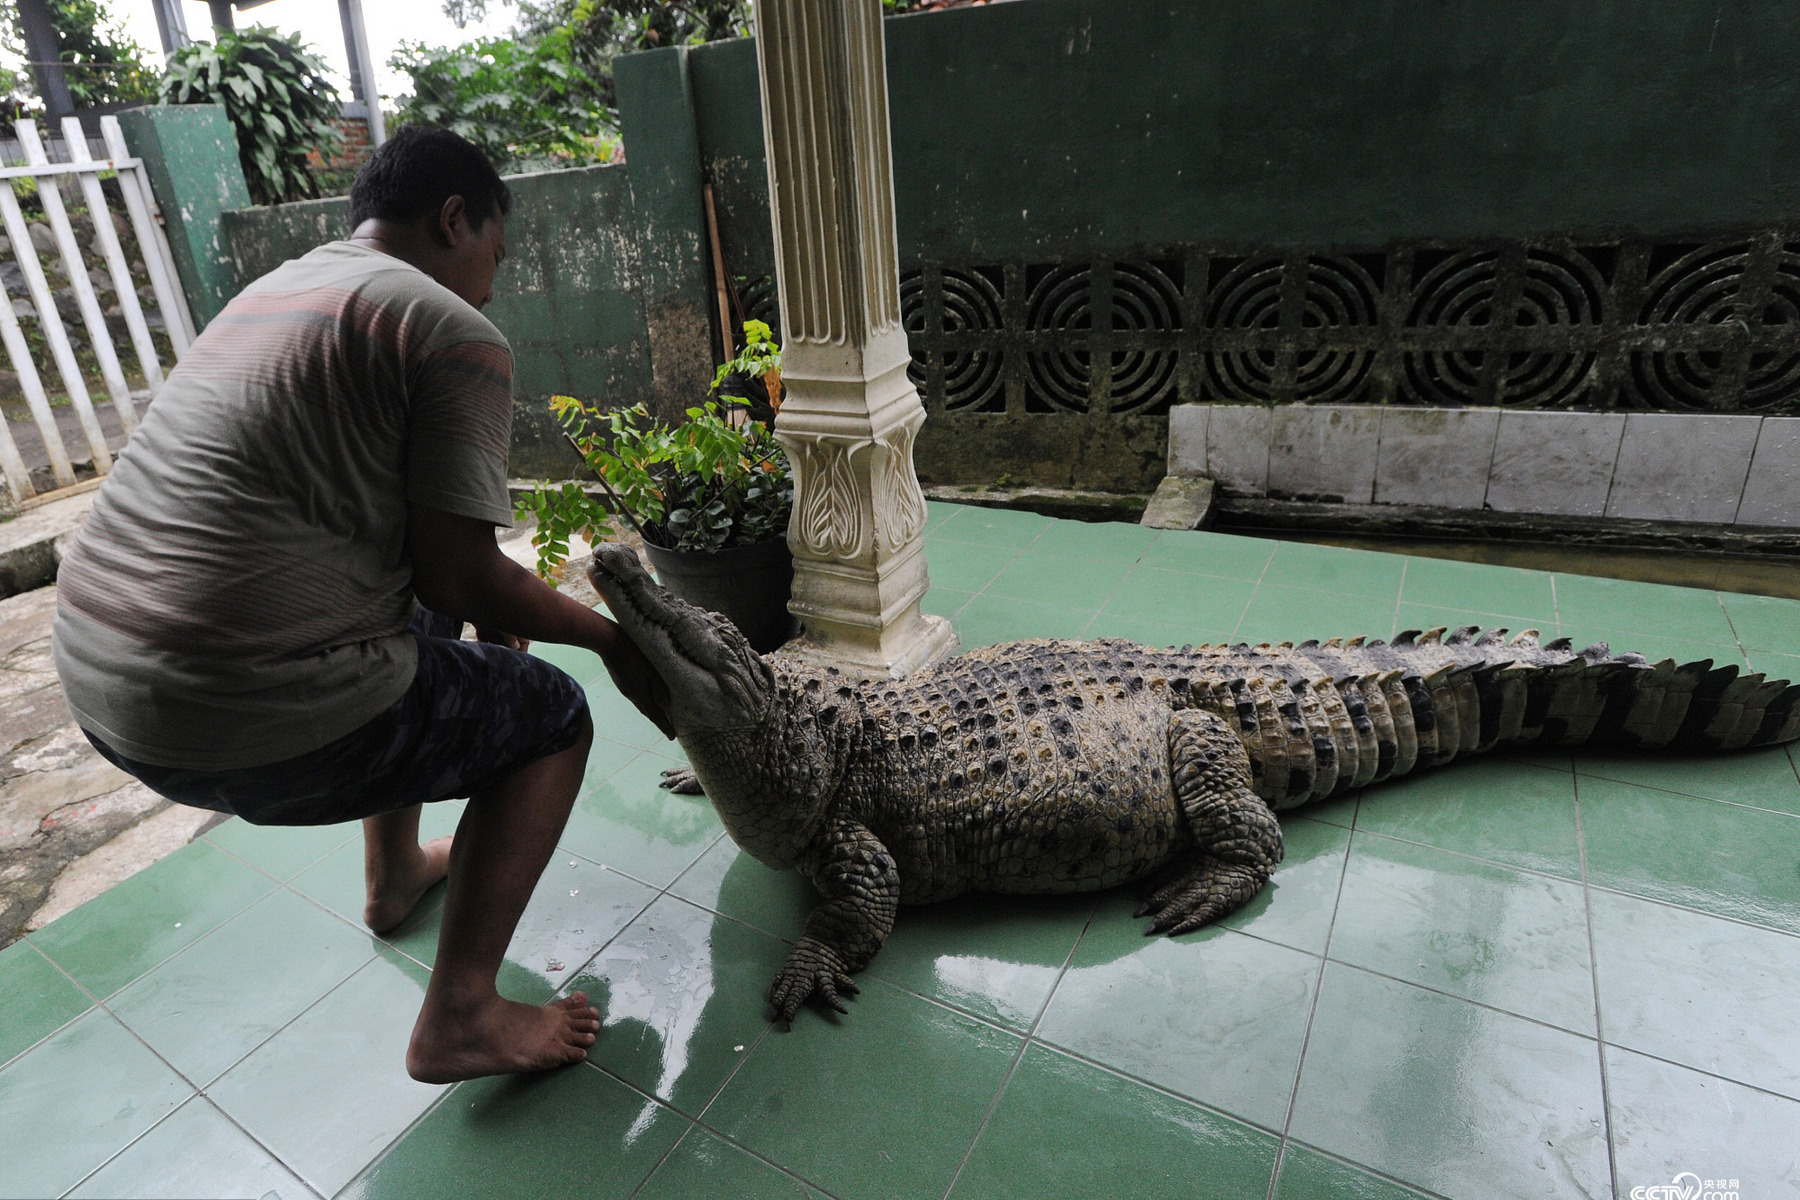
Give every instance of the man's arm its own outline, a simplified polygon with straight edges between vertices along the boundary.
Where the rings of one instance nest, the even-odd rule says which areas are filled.
[[[675,735],[662,704],[667,692],[655,670],[613,621],[554,590],[499,550],[491,523],[414,504],[410,505],[406,549],[412,564],[414,591],[420,602],[437,613],[474,623],[481,630],[503,630],[521,639],[579,646],[599,654],[622,693],[669,738]]]

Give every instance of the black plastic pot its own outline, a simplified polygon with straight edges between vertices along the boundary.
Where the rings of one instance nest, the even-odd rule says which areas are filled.
[[[734,547],[719,551],[676,551],[645,544],[645,551],[663,586],[671,593],[699,607],[722,614],[731,620],[760,654],[777,649],[799,633],[799,623],[787,609],[793,577],[792,558],[785,539],[753,545]]]

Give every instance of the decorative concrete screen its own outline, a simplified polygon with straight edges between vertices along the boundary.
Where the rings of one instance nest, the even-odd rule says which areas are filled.
[[[931,412],[1160,415],[1176,403],[1297,403],[1800,414],[1800,231],[1743,228],[1702,237],[1409,241],[1364,251],[1183,245],[1146,253],[1057,262],[927,263],[902,276],[903,302],[917,382]]]
[[[1356,405],[1219,405],[1179,405],[1170,412],[1169,475],[1212,477],[1228,494],[1258,497],[1733,525],[1800,528],[1800,418],[1759,415],[1535,411]]]

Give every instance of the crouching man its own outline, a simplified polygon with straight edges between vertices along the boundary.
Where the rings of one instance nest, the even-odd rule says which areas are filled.
[[[544,585],[497,549],[493,528],[511,523],[505,476],[511,413],[511,355],[506,340],[481,313],[504,253],[510,191],[478,150],[448,131],[408,128],[381,147],[358,176],[351,195],[352,235],[290,262],[247,287],[208,327],[171,375],[105,485],[60,571],[53,654],[74,716],[102,755],[167,798],[269,825],[363,822],[368,925],[391,929],[447,874],[448,890],[436,963],[406,1057],[410,1074],[429,1083],[547,1068],[584,1059],[600,1023],[582,995],[538,1007],[504,1000],[495,988],[503,953],[576,798],[593,732],[582,688],[557,669],[520,651],[533,639],[595,650],[624,693],[666,731],[655,674],[612,622]],[[468,796],[456,836],[419,845],[420,805]],[[458,641],[464,621],[475,624],[480,642]]]

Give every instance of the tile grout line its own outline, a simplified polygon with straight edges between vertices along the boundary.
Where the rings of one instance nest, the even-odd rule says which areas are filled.
[[[253,862],[229,848],[212,842],[210,831],[197,840],[204,840],[209,847],[284,886],[292,880],[308,872],[342,850],[357,838],[356,834],[349,835],[344,840],[298,869],[292,875],[282,876]]]
[[[325,1195],[316,1188],[303,1176],[247,1130],[239,1122],[202,1092],[197,1091],[84,1175],[61,1194],[65,1200],[100,1172],[192,1104],[198,1103],[206,1106],[219,1115],[297,1180],[313,1196],[325,1200]]]
[[[1592,1041],[1599,1040],[1593,1035],[1583,1033],[1544,1019],[1499,1006],[1491,1002],[1479,1000],[1344,959],[1323,955],[1315,955],[1288,945],[1286,948],[1319,960],[1323,964],[1336,965],[1346,969],[1448,999],[1466,1003],[1476,1008],[1539,1026],[1543,1028]],[[1274,945],[1284,944],[1269,942]]]
[[[1574,782],[1574,805],[1578,856],[1580,861],[1584,916],[1587,935],[1597,1045],[1596,1049],[1601,1088],[1603,1129],[1605,1133],[1610,1179],[1614,1195],[1618,1194],[1619,1172],[1611,1117],[1610,1084],[1606,1061],[1605,1025],[1601,1002],[1601,993],[1594,936],[1583,823],[1581,813],[1579,776],[1572,771]]]
[[[92,1007],[81,1015],[84,1017],[96,1011],[103,1013],[141,1045],[179,1080],[193,1089],[191,1095],[167,1114],[102,1162],[76,1182],[70,1189],[72,1191],[97,1172],[113,1161],[186,1105],[196,1099],[201,1099],[205,1101],[255,1145],[269,1155],[271,1159],[280,1164],[286,1169],[315,1195],[319,1194],[317,1189],[313,1188],[302,1173],[254,1135],[223,1107],[212,1100],[204,1087],[194,1082],[188,1074],[180,1069],[153,1046],[142,1035],[123,1020],[108,1004],[106,1000],[96,998]],[[235,1061],[210,1081],[215,1083],[269,1039],[265,1039],[240,1059]],[[327,996],[365,968],[372,959],[366,961],[327,991]],[[94,994],[65,970],[64,972],[76,986],[92,998]],[[283,1025],[282,1030],[299,1018],[297,1016]],[[125,989],[123,987],[109,995],[116,996]],[[62,970],[61,965],[52,961],[53,965]],[[308,1005],[305,1011],[309,1011],[315,1005]],[[164,962],[173,960],[173,955]]]
[[[1625,786],[1653,792],[1660,796],[1671,796],[1686,800],[1708,803],[1715,803],[1780,817],[1800,819],[1800,814],[1741,801],[1701,795],[1661,787],[1636,780],[1624,779],[1582,771],[1577,767],[1575,773],[1577,777]]]
[[[1744,643],[1743,636],[1739,633],[1729,608],[1725,603],[1723,595],[1715,590],[1713,594],[1727,623],[1741,656],[1745,662],[1749,662],[1748,648]]]
[[[951,544],[977,550],[990,551],[1010,551],[1009,557],[997,566],[993,574],[976,590],[968,594],[971,601],[986,594],[988,586],[1003,572],[1009,567],[1030,547],[1038,541],[1049,526],[1047,526],[1025,542],[1016,546],[995,547],[957,541],[953,538],[942,539]],[[995,599],[1005,599],[996,595]],[[981,507],[972,505],[968,508]]]
[[[1603,1047],[1615,1049],[1711,1079],[1749,1090],[1789,1104],[1800,1105],[1800,1088],[1796,1088],[1795,1094],[1783,1093],[1762,1085],[1720,1074],[1710,1070],[1621,1043],[1602,1040]]]
[[[208,848],[238,862],[272,882],[273,886],[218,922],[214,927],[187,944],[183,945],[131,977],[119,986],[104,995],[104,999],[110,999],[144,978],[152,972],[181,955],[222,927],[241,916],[254,906],[285,887],[285,881],[233,854],[229,851],[207,842]],[[30,931],[20,940],[28,942],[62,971],[86,993],[96,997],[96,1004],[103,1003],[103,998],[75,980],[74,976],[62,966],[48,950],[36,941],[31,934],[43,931]],[[99,899],[98,895],[90,899]],[[335,848],[331,853],[337,853]]]
[[[1330,962],[1330,948],[1339,911],[1351,856],[1354,850],[1356,833],[1353,814],[1350,836],[1346,841],[1344,858],[1325,940],[1319,956],[1319,971],[1294,1071],[1294,1076],[1266,1195],[1268,1200],[1275,1200],[1282,1166],[1291,1133],[1292,1122],[1303,1077],[1305,1059],[1322,994],[1325,975]],[[1356,812],[1360,813],[1361,795],[1359,791]]]
[[[1451,1200],[1442,1193],[1436,1192],[1417,1183],[1408,1181],[1400,1177],[1368,1166],[1345,1157],[1340,1153],[1327,1150],[1297,1138],[1291,1141],[1310,1152],[1347,1166],[1361,1172],[1390,1183],[1412,1194],[1434,1200]]]
[[[1400,614],[1405,601],[1405,594],[1406,580],[1412,557],[1403,555],[1400,579],[1397,587],[1394,610],[1389,633],[1390,640],[1400,633]]]
[[[255,1137],[222,1106],[213,1101],[207,1089],[235,1069],[299,1020],[351,980],[368,968],[371,963],[380,959],[381,955],[377,952],[371,954],[370,958],[365,960],[343,978],[329,988],[294,1016],[277,1028],[217,1074],[205,1085],[194,1084],[188,1076],[177,1069],[152,1047],[134,1030],[127,1024],[102,1001],[96,1001],[95,1007],[103,1010],[143,1044],[183,1080],[195,1088],[195,1096],[205,1100],[253,1142],[302,1181],[303,1185],[318,1194],[317,1189],[312,1187],[301,1172],[294,1164],[290,1164],[272,1149]],[[302,874],[316,866],[326,858],[341,851],[352,839],[346,839],[345,843],[333,849],[308,866],[297,872],[288,881],[279,881],[276,888],[248,906],[242,911],[247,912],[249,908],[265,899],[276,891],[287,891],[306,902],[318,908],[335,920],[349,926],[358,933],[375,939],[384,947],[400,957],[414,963],[429,973],[433,969],[431,965],[421,962],[416,958],[400,948],[381,935],[368,930],[315,898],[291,886],[291,879],[296,879]],[[412,1132],[425,1117],[436,1111],[450,1095],[460,1088],[462,1082],[467,1081],[461,1081],[448,1086],[442,1094],[435,1100],[399,1134],[359,1168],[355,1177],[359,1177],[373,1165],[384,1157],[407,1136]],[[585,966],[606,949],[620,934],[647,911],[668,889],[665,888],[638,910],[610,937],[588,958],[580,965]],[[200,938],[193,943],[165,959],[150,970],[159,969],[163,964],[173,960],[188,949],[209,937],[225,924],[243,914],[240,912]],[[646,887],[652,886],[622,872],[615,872],[624,877],[630,879],[634,882]],[[719,838],[725,836],[722,832],[710,844],[697,855],[695,861],[715,844]],[[593,863],[602,870],[613,870],[603,864]],[[133,983],[151,973],[147,971],[135,978]],[[552,992],[552,999],[563,989],[559,987]],[[556,851],[574,854],[574,851],[565,851],[559,846]],[[585,861],[593,862],[583,856],[575,855]],[[688,868],[684,868],[677,878],[685,874]],[[224,853],[231,853],[218,847],[213,847]],[[124,991],[123,987],[111,995],[117,995],[119,991]],[[254,864],[245,863],[258,871]],[[52,963],[60,969],[60,964],[56,964]],[[75,1186],[80,1187],[79,1181]],[[34,946],[41,953],[41,949]],[[77,987],[81,986],[77,980]],[[571,981],[575,976],[571,975]],[[130,987],[129,983],[124,987]],[[694,864],[690,863],[689,868]],[[262,873],[267,875],[266,871]]]
[[[1661,906],[1737,925],[1744,928],[1789,938],[1800,938],[1800,932],[1770,925],[1758,924],[1739,917],[1713,912],[1662,898],[1628,891],[1622,888],[1590,883],[1589,887],[1594,891]],[[1539,869],[1520,865],[1410,839],[1376,830],[1355,830],[1370,836],[1436,851],[1472,861],[1532,876],[1578,885],[1581,880]]]
[[[942,1200],[948,1200],[973,1154],[1025,1056],[1036,1040],[1036,1033],[1093,922],[1099,910],[1100,900],[1096,898],[1087,918],[1065,957],[1065,961],[1039,1009],[1021,1041],[1019,1048],[989,1103],[963,1156],[959,1161],[944,1190]]]
[[[579,976],[582,970],[593,962],[615,941],[650,909],[659,900],[669,894],[669,889],[673,887],[674,883],[685,875],[713,846],[717,844],[718,840],[726,835],[722,831],[699,852],[689,864],[676,874],[669,884],[659,890],[642,880],[621,871],[616,871],[610,866],[595,861],[566,848],[558,844],[552,852],[552,861],[557,856],[565,853],[589,863],[605,871],[611,871],[644,887],[649,888],[655,892],[651,898],[620,925],[618,929],[598,946],[591,955],[584,959],[571,970],[563,981],[553,988],[548,1002],[553,1001],[567,989]],[[425,1118],[438,1110],[451,1094],[458,1090],[466,1081],[459,1081],[448,1086],[443,1093],[403,1130],[384,1146],[372,1157],[360,1167],[352,1178],[352,1182],[363,1175],[372,1167],[389,1155],[413,1132]],[[422,962],[399,948],[388,943],[385,939],[381,939],[386,946],[397,954],[416,964],[429,973],[434,970],[433,966]],[[631,1086],[628,1082],[584,1058],[580,1064],[570,1064],[574,1065],[585,1065],[593,1067],[609,1077]],[[649,1098],[659,1105],[679,1115],[686,1115],[681,1113],[671,1105],[667,1104],[658,1098],[650,1095]],[[325,909],[339,919],[350,923],[346,918],[332,910]],[[277,1030],[277,1034],[272,1034],[270,1038],[259,1044],[257,1049],[266,1044],[281,1032]],[[638,755],[634,755],[630,761],[634,761],[648,751],[643,751]],[[358,973],[369,964],[365,963],[357,972],[353,972],[352,976]],[[683,898],[676,895],[675,899],[682,902]],[[678,1137],[675,1144],[679,1144],[682,1138]],[[227,1072],[238,1064],[234,1063],[232,1068],[227,1068]],[[694,1117],[689,1117],[690,1123],[694,1121]],[[379,938],[381,935],[370,935]],[[546,864],[547,871],[550,864]],[[654,1172],[655,1166],[650,1171]],[[647,1174],[644,1179],[649,1179]],[[320,997],[321,1001],[325,997]],[[682,1137],[686,1137],[684,1132]],[[297,892],[296,894],[304,895]],[[717,914],[722,916],[725,914]],[[252,1054],[256,1051],[252,1050]],[[245,1057],[249,1057],[248,1053]],[[240,1063],[244,1060],[240,1059]],[[310,900],[310,897],[305,897]]]
[[[62,1032],[97,1008],[99,1003],[90,990],[85,987],[64,968],[52,959],[27,938],[21,938],[20,942],[39,955],[53,970],[64,978],[84,996],[89,1000],[88,1006],[69,1018],[5,1060],[0,1062],[0,1071],[6,1070],[25,1056]]]
[[[1078,639],[1087,639],[1094,624],[1105,611],[1107,607],[1122,590],[1127,582],[1140,566],[1149,548],[1161,541],[1162,531],[1158,531],[1157,536],[1147,543],[1135,558],[1126,563],[1118,581],[1078,633]]]
[[[721,832],[699,852],[693,860],[660,889],[622,871],[614,872],[652,890],[656,893],[608,937],[585,959],[568,971],[566,978],[553,988],[550,999],[554,1000],[570,986],[584,969],[590,965],[665,896],[686,904],[685,898],[670,893],[673,885],[727,834]],[[594,861],[558,845],[557,853],[566,853],[590,863]],[[614,871],[612,867],[594,862],[601,870]]]
[[[693,1133],[698,1124],[697,1119],[689,1117],[687,1125],[645,1174],[627,1193],[626,1200],[634,1200],[647,1185],[651,1179],[674,1155]],[[607,1077],[612,1078],[610,1073],[606,1071]]]
[[[689,1119],[689,1126],[669,1149],[630,1191],[627,1200],[635,1198],[697,1128],[796,1180],[808,1189],[825,1192],[813,1182],[703,1123],[703,1119],[735,1077],[745,1066],[773,1031],[774,1020],[765,1022],[761,1031],[714,1091]],[[596,1069],[613,1078],[620,1078],[598,1064],[593,1064]],[[657,1103],[663,1103],[673,1111],[681,1112],[672,1105],[651,1096]]]
[[[1233,627],[1230,637],[1235,641],[1260,591],[1263,581],[1281,546],[1281,542],[1275,542],[1271,547],[1270,552],[1259,573]]]
[[[704,1114],[709,1111],[727,1085],[743,1067],[774,1029],[774,1021],[768,1021],[755,1041],[698,1113],[692,1116],[600,1065],[593,1063],[586,1064],[653,1103],[689,1120],[689,1126],[677,1140],[677,1146],[696,1128],[783,1174],[831,1200],[838,1200],[836,1194],[725,1133],[715,1126],[705,1123]],[[673,1147],[633,1189],[629,1196],[636,1196],[677,1147]]]
[[[385,1159],[428,1118],[434,1114],[448,1102],[449,1098],[470,1081],[465,1080],[445,1085],[441,1094],[435,1098],[392,1139],[384,1145],[366,1162],[359,1167],[347,1182],[331,1195],[335,1197],[342,1195],[360,1179]]]
[[[1,1069],[11,1066],[24,1056],[81,1020],[97,1012],[104,1013],[141,1044],[182,1082],[191,1087],[190,1095],[172,1109],[76,1180],[61,1195],[68,1195],[200,1095],[199,1089],[184,1075],[146,1043],[136,1032],[126,1025],[88,988],[34,943],[26,942],[90,1001],[90,1006],[7,1061]]]

